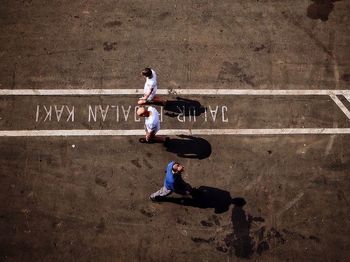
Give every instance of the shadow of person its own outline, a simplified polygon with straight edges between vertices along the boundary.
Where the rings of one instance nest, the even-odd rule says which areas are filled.
[[[217,214],[223,213],[229,210],[232,200],[230,193],[227,191],[212,187],[206,186],[201,186],[198,188],[193,188],[191,195],[193,197],[166,197],[159,200],[162,202],[169,202],[177,204],[186,206],[190,206],[205,209],[210,208],[214,208],[214,212]]]
[[[252,221],[259,218],[254,218],[249,215],[247,216],[243,208],[246,202],[243,198],[235,198],[231,200],[234,205],[232,210],[232,214],[231,219],[233,227],[233,233],[229,235],[225,238],[225,242],[227,246],[234,250],[236,256],[242,258],[250,258],[254,252],[254,243],[253,239],[250,235],[250,230]]]
[[[179,97],[176,97],[176,100],[169,100],[167,101],[165,106],[164,106],[165,114],[166,115],[170,117],[176,117],[180,115],[189,116],[198,116],[203,113],[205,112],[205,108],[198,101],[194,100],[187,99]]]
[[[177,156],[185,158],[191,158],[204,159],[210,156],[212,151],[210,143],[206,140],[202,138],[185,135],[179,135],[178,137],[182,138],[183,139],[171,138],[167,138],[164,144],[165,147],[167,152],[171,152],[177,154]]]
[[[333,11],[334,7],[334,2],[338,1],[340,0],[312,0],[313,3],[309,5],[309,6],[307,9],[307,16],[312,19],[319,19],[322,21],[327,21],[329,17],[329,14]]]

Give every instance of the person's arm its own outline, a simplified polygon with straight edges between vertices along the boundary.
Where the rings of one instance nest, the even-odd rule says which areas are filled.
[[[146,141],[150,141],[152,137],[156,136],[155,135],[155,132],[153,131],[149,131],[151,132],[147,132],[146,135]]]
[[[149,85],[148,86],[148,90],[144,95],[144,96],[139,99],[142,99],[147,100],[149,96],[150,96],[153,91],[153,86]]]
[[[149,141],[152,136],[153,138],[156,132],[156,126],[152,124],[147,125],[149,126],[145,125],[146,135],[146,141]]]

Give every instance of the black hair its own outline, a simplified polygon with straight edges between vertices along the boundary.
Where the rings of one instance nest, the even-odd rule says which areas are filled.
[[[152,78],[153,75],[152,72],[151,68],[146,67],[141,73],[143,76],[150,78]]]

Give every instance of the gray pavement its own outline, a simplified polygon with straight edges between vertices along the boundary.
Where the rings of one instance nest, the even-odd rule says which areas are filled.
[[[350,255],[350,195],[350,135],[313,135],[220,136],[208,135],[188,137],[172,136],[169,144],[140,144],[137,136],[83,137],[0,137],[0,261],[247,261],[347,261]],[[350,73],[350,5],[348,1],[157,1],[2,1],[0,9],[0,89],[7,89],[131,89],[144,87],[139,72],[147,65],[157,70],[160,89],[211,89],[349,89]],[[167,106],[160,108],[163,129],[350,128],[350,120],[329,96],[221,96],[204,95],[171,95]],[[136,95],[115,96],[0,96],[0,130],[120,130],[143,129],[143,123],[135,115]],[[193,199],[172,195],[167,201],[153,203],[147,197],[162,186],[165,165],[171,160],[180,161],[186,168],[184,179],[202,192],[201,197]],[[350,110],[350,102],[343,96],[337,96],[346,108]]]

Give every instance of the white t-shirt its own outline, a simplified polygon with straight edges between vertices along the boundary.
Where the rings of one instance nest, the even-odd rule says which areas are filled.
[[[157,132],[161,129],[160,128],[159,114],[158,112],[154,107],[150,106],[146,109],[151,112],[150,116],[149,117],[145,117],[145,125],[148,132],[152,132],[152,131],[156,133]]]
[[[144,87],[144,94],[148,93],[150,89],[154,88],[153,89],[150,95],[147,100],[149,101],[153,99],[153,98],[156,94],[157,88],[157,79],[156,72],[152,69],[151,68],[152,74],[152,78],[148,78],[147,76],[146,81]]]

